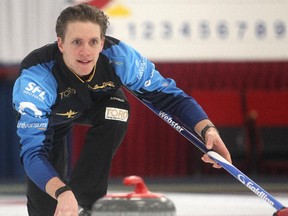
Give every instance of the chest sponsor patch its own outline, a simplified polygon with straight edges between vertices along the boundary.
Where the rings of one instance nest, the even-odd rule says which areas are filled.
[[[129,114],[128,115],[128,110],[122,109],[111,107],[106,107],[105,118],[105,119],[114,120],[120,121],[127,122]]]

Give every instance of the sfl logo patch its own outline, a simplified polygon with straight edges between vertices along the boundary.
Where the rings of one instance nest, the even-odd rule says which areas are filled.
[[[105,115],[105,119],[114,120],[120,121],[127,122],[129,114],[128,115],[128,110],[116,108],[111,107],[107,107],[106,110]]]
[[[40,101],[44,101],[45,99],[45,91],[39,86],[35,83],[33,82],[29,82],[27,86],[24,90],[24,93],[29,95],[35,98]]]

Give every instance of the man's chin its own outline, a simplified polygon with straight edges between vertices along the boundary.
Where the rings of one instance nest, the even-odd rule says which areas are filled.
[[[79,70],[77,70],[78,75],[81,76],[85,76],[89,75],[93,72],[93,68],[95,67],[86,67],[84,68],[79,68]]]
[[[90,76],[93,72],[93,66],[91,69],[87,70],[88,69],[84,70],[85,69],[81,70],[78,70],[77,75],[80,77],[85,77]]]

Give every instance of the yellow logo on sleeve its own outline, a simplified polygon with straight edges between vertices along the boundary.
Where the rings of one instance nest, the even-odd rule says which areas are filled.
[[[62,116],[66,116],[68,118],[74,118],[75,116],[78,112],[77,112],[70,110],[65,113],[55,113],[58,115]]]

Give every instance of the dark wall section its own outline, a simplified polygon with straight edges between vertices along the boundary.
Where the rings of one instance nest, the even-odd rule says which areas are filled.
[[[16,179],[14,180],[19,180],[23,179],[24,174],[23,169],[20,163],[19,158],[19,140],[16,134],[16,114],[12,107],[12,99],[11,97],[14,80],[10,79],[5,79],[1,78],[0,81],[0,179],[7,180]]]

